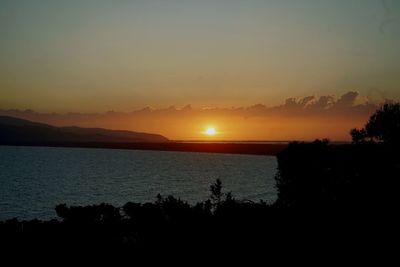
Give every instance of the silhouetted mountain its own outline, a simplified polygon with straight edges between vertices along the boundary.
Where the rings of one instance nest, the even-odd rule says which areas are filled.
[[[5,116],[0,116],[0,144],[8,144],[48,142],[72,142],[76,143],[105,142],[109,143],[118,142],[122,143],[139,142],[168,142],[167,138],[161,135],[120,130],[113,130],[98,128],[63,127],[57,127],[46,124],[33,122],[26,120]]]

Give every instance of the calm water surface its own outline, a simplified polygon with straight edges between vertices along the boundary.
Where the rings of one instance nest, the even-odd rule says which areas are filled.
[[[129,201],[143,202],[154,201],[158,193],[165,195],[171,194],[193,203],[206,200],[209,195],[209,187],[217,178],[221,179],[225,190],[233,192],[234,197],[241,199],[275,201],[276,193],[274,178],[277,166],[276,158],[271,156],[232,155],[226,154],[175,152],[74,148],[20,147],[0,146],[0,220],[13,218],[28,219],[36,218],[47,219],[56,217],[54,208],[57,204],[78,205],[98,204],[104,202],[119,206]]]

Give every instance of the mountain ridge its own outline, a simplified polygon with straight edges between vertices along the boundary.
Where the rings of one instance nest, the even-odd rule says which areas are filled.
[[[107,142],[111,143],[115,142],[138,143],[144,143],[148,142],[153,143],[158,143],[169,142],[168,138],[158,134],[120,130],[114,130],[102,128],[86,128],[75,126],[69,126],[59,127],[43,123],[36,122],[9,116],[0,116],[0,144],[24,142],[78,142]]]

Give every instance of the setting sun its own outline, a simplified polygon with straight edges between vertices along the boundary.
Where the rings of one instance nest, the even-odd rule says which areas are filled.
[[[206,135],[212,136],[216,134],[217,133],[215,128],[213,127],[208,127],[205,132]]]

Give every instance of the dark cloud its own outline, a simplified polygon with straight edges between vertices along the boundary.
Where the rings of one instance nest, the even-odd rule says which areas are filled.
[[[345,109],[353,107],[356,100],[359,95],[357,92],[348,92],[340,97],[336,103],[334,104],[334,108],[343,109]]]
[[[164,116],[199,115],[204,114],[208,115],[241,116],[246,117],[261,116],[354,116],[359,114],[368,115],[378,108],[379,104],[373,104],[367,101],[363,103],[356,103],[360,96],[358,92],[351,91],[344,94],[336,100],[334,96],[308,96],[300,98],[290,98],[286,99],[284,104],[278,106],[268,107],[262,104],[258,104],[247,107],[221,108],[215,107],[199,108],[195,108],[190,105],[179,108],[172,106],[165,108],[158,109],[147,107],[133,111],[128,113],[122,112],[109,111],[104,113],[68,113],[64,114],[54,113],[38,113],[31,110],[0,110],[0,114],[32,119],[37,118],[41,121],[51,117],[63,119],[94,118],[99,118],[107,116],[116,117],[124,117],[156,116]],[[368,99],[366,96],[362,99]]]

